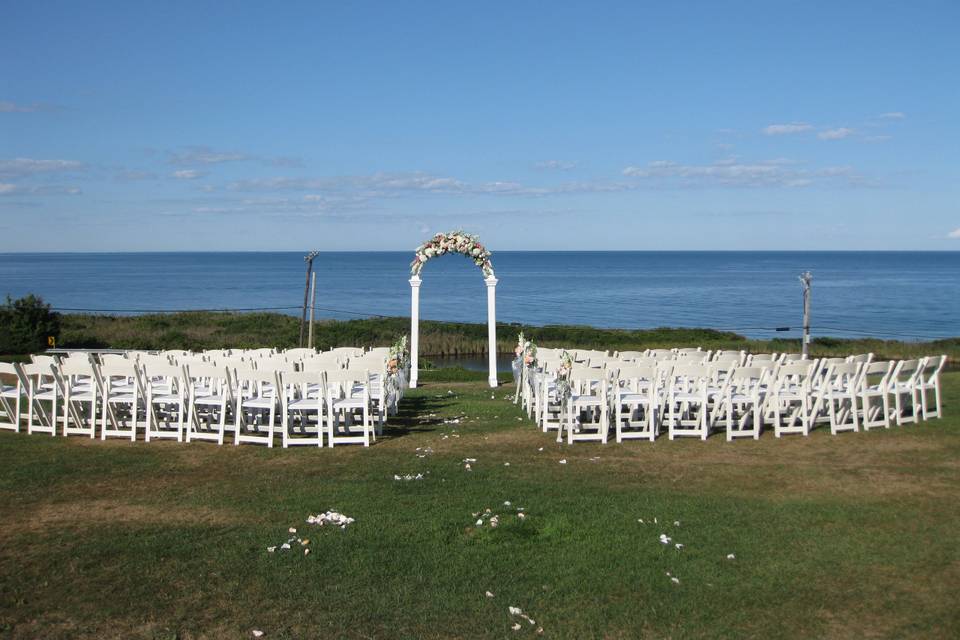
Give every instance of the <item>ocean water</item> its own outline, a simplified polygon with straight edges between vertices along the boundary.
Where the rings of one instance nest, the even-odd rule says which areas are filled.
[[[703,327],[732,330],[751,337],[799,336],[802,317],[802,290],[797,276],[806,269],[813,273],[812,322],[814,335],[926,339],[960,335],[960,252],[504,252],[495,253],[498,321],[536,324],[577,324],[616,328]],[[266,253],[0,254],[0,295],[38,294],[58,309],[122,313],[195,309],[272,309],[297,315],[303,299],[305,268],[302,253]],[[413,252],[323,252],[316,258],[318,317],[344,319],[379,315],[408,316],[410,312],[409,262]],[[472,322],[486,321],[486,289],[479,270],[464,257],[452,255],[430,261],[422,270],[421,317],[425,319]],[[774,332],[775,327],[790,327],[788,332]]]

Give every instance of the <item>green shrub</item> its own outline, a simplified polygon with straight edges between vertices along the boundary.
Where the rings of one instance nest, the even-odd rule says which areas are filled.
[[[51,310],[50,305],[38,297],[31,294],[14,301],[8,294],[5,302],[0,308],[0,354],[23,354],[41,351],[48,347],[48,337],[58,338],[60,333],[60,316]]]

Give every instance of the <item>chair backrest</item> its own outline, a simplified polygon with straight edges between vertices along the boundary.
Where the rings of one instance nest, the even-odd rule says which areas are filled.
[[[651,349],[648,354],[648,356],[658,360],[671,359],[675,356],[673,349]]]
[[[308,347],[306,348],[296,348],[286,349],[281,353],[289,359],[302,359],[306,357],[314,357],[318,352],[313,348]]]
[[[840,363],[830,365],[827,373],[828,383],[835,389],[844,389],[848,390],[858,385],[859,381],[859,375],[863,365],[855,363]]]
[[[772,353],[762,353],[760,354],[752,354],[748,355],[746,364],[750,366],[759,366],[765,364],[772,364],[779,361],[779,356]]]
[[[801,353],[782,353],[781,356],[781,363],[791,363],[805,360]]]
[[[326,374],[326,386],[328,398],[337,398],[350,396],[357,385],[362,386],[362,392],[364,397],[369,397],[369,386],[370,379],[369,372],[364,369],[343,369],[335,371],[328,371]]]
[[[872,385],[876,385],[881,389],[885,389],[896,364],[892,361],[878,361],[864,365],[861,372],[861,388],[866,389]]]
[[[922,372],[921,361],[917,359],[899,361],[894,369],[893,378],[896,381],[902,383],[915,383]]]
[[[618,385],[635,392],[640,392],[643,388],[654,389],[658,386],[658,371],[655,365],[633,365],[631,366],[624,366],[619,369],[618,376]]]
[[[365,351],[361,348],[355,347],[337,347],[322,353],[319,355],[330,354],[335,354],[339,356],[345,356],[348,358],[359,357],[363,355]]]
[[[925,359],[921,371],[921,381],[926,385],[932,385],[936,383],[938,378],[945,366],[948,357],[945,354],[940,356],[932,356]]]
[[[180,365],[153,363],[149,363],[142,366],[144,384],[150,385],[166,383],[171,385],[171,390],[185,388],[186,375],[184,370],[184,366]]]
[[[341,358],[335,355],[322,354],[312,358],[304,359],[301,363],[301,371],[318,371],[337,370],[343,368]]]
[[[57,376],[53,365],[49,364],[31,363],[25,363],[20,366],[22,373],[33,383],[33,388],[37,389],[46,382],[52,382],[56,380]]]
[[[642,358],[645,356],[644,352],[638,351],[623,351],[621,352],[617,352],[616,356],[623,361],[630,361]]]
[[[712,360],[717,362],[722,361],[727,361],[736,360],[737,364],[742,364],[745,358],[746,354],[744,351],[729,350],[718,350],[713,353]]]
[[[56,366],[59,362],[58,358],[54,356],[42,355],[31,355],[31,362],[34,364],[45,366],[45,367]]]
[[[682,355],[696,353],[701,353],[703,352],[701,347],[693,347],[691,348],[677,348],[674,352],[678,355]]]
[[[856,363],[867,364],[872,362],[873,356],[872,352],[866,354],[854,355],[846,357],[846,362],[851,363]]]

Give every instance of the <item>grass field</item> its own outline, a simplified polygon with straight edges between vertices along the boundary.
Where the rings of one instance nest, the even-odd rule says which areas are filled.
[[[286,450],[249,446],[85,440],[0,432],[0,638],[250,638],[255,628],[267,638],[532,638],[852,637],[923,638],[960,636],[960,507],[960,416],[960,373],[945,374],[945,418],[923,424],[833,437],[821,428],[809,437],[775,438],[768,432],[759,441],[687,440],[566,447],[536,430],[506,398],[509,386],[493,393],[480,382],[443,382],[443,372],[433,372],[402,403],[402,412],[376,446]],[[333,508],[357,519],[345,529],[306,525],[305,517]],[[265,551],[288,540],[288,527],[297,527],[312,553]],[[500,527],[474,524],[486,507],[500,516]],[[537,624],[509,615],[509,606],[521,607]],[[419,474],[424,480],[396,481],[393,474]],[[669,546],[657,541],[662,532],[673,538]],[[476,458],[467,472],[463,459]],[[459,425],[443,421],[466,416]]]

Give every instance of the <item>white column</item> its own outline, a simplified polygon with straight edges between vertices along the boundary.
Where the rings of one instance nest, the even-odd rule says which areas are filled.
[[[410,371],[410,377],[409,384],[410,388],[416,388],[418,380],[418,359],[419,337],[419,292],[421,281],[419,275],[415,275],[410,278],[409,282],[411,287],[411,316]]]
[[[488,333],[489,367],[489,375],[488,380],[490,387],[497,387],[497,355],[496,332],[496,314],[495,291],[498,280],[492,275],[485,278],[485,282],[487,287],[488,309]]]

